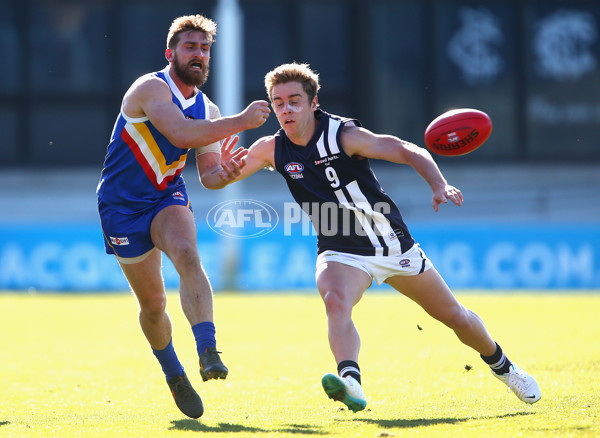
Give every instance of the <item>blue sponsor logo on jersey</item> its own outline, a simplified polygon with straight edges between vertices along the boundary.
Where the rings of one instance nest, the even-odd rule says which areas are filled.
[[[303,164],[296,162],[291,162],[287,164],[286,164],[284,168],[287,173],[291,175],[297,174],[303,172],[304,168]]]

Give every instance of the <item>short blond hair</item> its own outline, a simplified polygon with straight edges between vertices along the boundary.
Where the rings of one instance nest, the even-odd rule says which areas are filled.
[[[265,87],[270,100],[272,101],[272,91],[273,87],[279,84],[291,82],[297,82],[301,84],[309,99],[309,103],[316,96],[320,88],[319,81],[319,75],[311,69],[308,64],[298,64],[300,63],[292,63],[284,64],[277,67],[265,75]]]
[[[179,42],[181,33],[187,31],[199,31],[204,32],[212,44],[214,41],[214,37],[217,31],[217,24],[212,20],[202,15],[198,14],[199,15],[191,15],[178,17],[171,24],[167,37],[167,48],[174,50]]]

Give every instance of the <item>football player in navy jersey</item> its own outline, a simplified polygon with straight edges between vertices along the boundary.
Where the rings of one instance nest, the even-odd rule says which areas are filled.
[[[192,386],[174,350],[172,339],[172,325],[166,309],[166,296],[162,273],[162,252],[169,256],[180,277],[179,297],[183,311],[191,326],[199,356],[200,373],[203,380],[226,378],[228,371],[216,348],[216,331],[213,319],[213,298],[211,286],[201,264],[197,248],[196,226],[182,175],[189,149],[195,150],[198,173],[203,186],[216,188],[237,174],[247,151],[227,149],[226,156],[221,157],[221,139],[226,146],[230,135],[263,125],[270,112],[268,101],[254,101],[241,113],[228,117],[221,117],[219,110],[199,89],[208,79],[210,52],[216,30],[216,22],[200,15],[175,18],[170,27],[165,54],[168,64],[164,70],[140,76],[126,93],[112,134],[98,187],[98,205],[107,253],[115,255],[139,303],[139,319],[142,330],[161,366],[176,404],[183,413],[193,418],[201,417],[204,409],[201,399]],[[234,171],[222,172],[221,160],[230,168],[234,166]]]
[[[310,217],[318,236],[318,254],[316,272],[316,283],[327,313],[329,343],[337,365],[337,374],[324,374],[321,384],[329,397],[343,403],[354,412],[364,409],[367,401],[361,386],[361,375],[358,363],[360,337],[351,317],[353,308],[375,279],[378,285],[385,282],[420,305],[425,311],[454,331],[460,341],[476,350],[491,368],[493,374],[509,387],[525,403],[534,403],[541,398],[540,388],[534,379],[510,361],[488,332],[479,316],[459,303],[440,275],[410,234],[395,204],[382,189],[370,168],[368,159],[379,159],[411,166],[428,184],[432,191],[432,207],[437,212],[440,205],[449,201],[459,206],[464,202],[461,192],[447,182],[427,150],[393,136],[376,134],[360,126],[358,121],[328,114],[318,107],[319,76],[305,64],[292,63],[279,66],[265,76],[266,90],[281,128],[276,134],[259,139],[250,148],[242,169],[237,162],[224,166],[223,184],[244,178],[263,168],[272,167],[284,177],[292,195]],[[234,142],[224,148],[232,152]]]

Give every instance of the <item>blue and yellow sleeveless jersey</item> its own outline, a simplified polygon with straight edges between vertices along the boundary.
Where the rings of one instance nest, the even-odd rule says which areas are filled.
[[[189,149],[178,148],[171,144],[168,139],[155,128],[147,117],[137,118],[129,117],[121,110],[113,129],[97,191],[100,200],[121,213],[134,213],[148,209],[161,200],[184,187],[182,172],[185,165]],[[171,89],[173,102],[180,108],[186,118],[193,119],[208,119],[208,101],[202,92],[189,99],[185,99],[168,74],[168,67],[153,74],[165,81]]]

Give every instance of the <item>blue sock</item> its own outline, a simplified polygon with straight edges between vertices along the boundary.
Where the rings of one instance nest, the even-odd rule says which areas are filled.
[[[179,361],[177,356],[174,350],[172,339],[164,350],[157,350],[151,349],[158,360],[167,379],[168,380],[176,376],[182,376],[184,371],[183,367]]]
[[[213,322],[208,321],[206,322],[202,322],[192,326],[192,330],[195,338],[198,354],[204,353],[207,348],[216,348],[216,340],[215,335],[216,331],[215,326]]]

